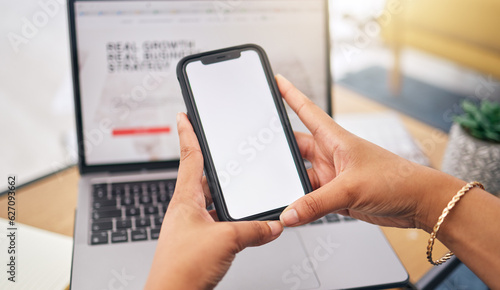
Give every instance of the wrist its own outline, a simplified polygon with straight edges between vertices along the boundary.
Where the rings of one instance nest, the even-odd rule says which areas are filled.
[[[423,167],[419,177],[421,186],[417,187],[418,191],[414,193],[419,197],[417,211],[415,218],[415,226],[429,233],[431,233],[433,229],[444,209],[454,196],[466,183],[466,182],[452,176],[431,168]],[[425,179],[425,183],[421,181]]]
[[[191,277],[190,275],[186,275],[186,273],[176,272],[170,272],[163,275],[156,273],[156,275],[150,275],[144,289],[150,290],[163,289],[167,288],[172,289],[204,289],[199,284],[200,280],[196,277]],[[167,272],[167,269],[162,269],[162,272]],[[168,287],[164,286],[168,284]]]
[[[203,280],[200,269],[202,265],[193,263],[185,263],[192,260],[190,258],[182,255],[174,255],[173,253],[159,252],[155,253],[155,259],[153,262],[145,288],[149,290],[161,289],[165,289],[167,284],[169,289],[202,289],[206,288],[201,284]]]

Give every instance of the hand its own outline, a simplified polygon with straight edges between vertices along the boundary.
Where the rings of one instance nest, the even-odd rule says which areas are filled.
[[[164,289],[168,287],[174,289],[203,289],[212,288],[220,281],[227,271],[237,253],[249,246],[258,246],[269,242],[277,238],[281,233],[283,228],[280,222],[276,221],[215,222],[211,214],[206,209],[206,199],[204,194],[203,175],[203,157],[196,136],[190,123],[185,114],[179,113],[177,117],[181,151],[179,171],[174,194],[165,216],[150,274],[145,289]]]
[[[342,128],[283,77],[278,75],[276,79],[282,96],[307,127],[313,134],[296,133],[296,137],[302,156],[313,164],[308,172],[314,191],[298,200],[285,209],[280,218],[285,226],[296,226],[311,222],[331,212],[335,212],[382,226],[409,227],[418,227],[428,230],[434,225],[440,212],[451,198],[465,183],[457,179],[432,169],[408,161],[352,134]],[[442,195],[433,194],[437,192],[447,192]]]

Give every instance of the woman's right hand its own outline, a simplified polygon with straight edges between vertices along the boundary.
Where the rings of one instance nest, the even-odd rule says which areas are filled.
[[[297,141],[303,157],[312,162],[312,168],[308,172],[314,191],[302,197],[287,207],[281,215],[281,222],[286,226],[296,226],[308,223],[329,213],[335,212],[379,225],[386,226],[420,228],[430,233],[443,210],[452,198],[466,183],[442,172],[410,162],[348,132],[335,123],[330,117],[314,104],[283,77],[277,75],[278,86],[285,100],[313,134],[296,133]],[[492,289],[500,289],[500,252],[498,248],[500,241],[500,199],[479,188],[472,188],[452,210],[439,230],[438,238],[470,269]]]
[[[450,198],[466,183],[460,180],[435,170],[411,162],[354,135],[345,130],[283,77],[279,75],[276,78],[281,95],[313,134],[296,133],[296,137],[302,156],[313,164],[308,172],[314,191],[299,199],[285,209],[281,216],[282,223],[286,226],[297,226],[311,222],[331,212],[335,212],[378,225],[408,228],[421,228],[429,232]],[[438,192],[445,194],[431,194]]]

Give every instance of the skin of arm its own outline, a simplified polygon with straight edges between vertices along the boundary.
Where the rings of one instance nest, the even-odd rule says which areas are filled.
[[[312,134],[295,133],[302,156],[313,164],[308,172],[314,191],[296,201],[286,208],[280,218],[284,226],[297,226],[311,222],[331,212],[335,212],[378,225],[406,228],[420,228],[430,233],[442,212],[452,198],[466,183],[461,180],[436,170],[410,162],[350,133],[339,126],[325,113],[283,77],[279,75],[276,78],[281,94],[285,100],[296,113]],[[437,236],[450,250],[491,288],[500,290],[500,199],[478,188],[473,188],[456,204],[441,226]],[[424,246],[421,255],[426,255]]]

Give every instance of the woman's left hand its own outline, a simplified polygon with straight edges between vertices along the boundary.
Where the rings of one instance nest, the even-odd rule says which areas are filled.
[[[249,246],[256,246],[265,244],[277,238],[283,230],[281,223],[277,221],[216,222],[212,214],[206,210],[207,202],[211,198],[205,198],[203,180],[203,158],[197,138],[187,117],[184,113],[179,113],[177,117],[177,124],[181,150],[179,172],[174,194],[164,218],[152,266],[145,289],[163,289],[167,288],[178,289],[205,289],[215,287],[228,270],[236,254]]]

